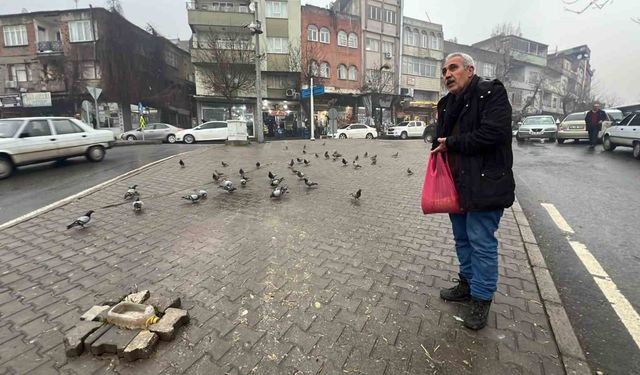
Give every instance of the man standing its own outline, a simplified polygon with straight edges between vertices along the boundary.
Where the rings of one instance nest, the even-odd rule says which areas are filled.
[[[504,86],[497,80],[483,80],[475,74],[474,60],[468,54],[454,53],[447,56],[442,71],[442,76],[449,93],[438,102],[438,123],[431,153],[446,152],[464,214],[450,214],[457,255],[460,265],[458,284],[451,288],[441,290],[440,297],[449,301],[471,301],[464,316],[464,326],[474,330],[482,329],[486,324],[493,296],[497,288],[498,272],[497,240],[495,236],[503,210],[513,204],[515,197],[515,185],[512,169],[513,159],[511,145],[512,141],[511,124],[512,109]]]
[[[602,123],[604,121],[607,119],[606,115],[604,111],[600,109],[600,105],[597,101],[593,105],[592,110],[587,112],[585,117],[585,121],[589,137],[590,144],[589,148],[593,149],[597,143],[598,134],[601,129]]]

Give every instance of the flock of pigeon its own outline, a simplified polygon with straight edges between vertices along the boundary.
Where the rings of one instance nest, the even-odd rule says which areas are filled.
[[[296,166],[309,166],[312,162],[305,158],[296,157],[287,163],[289,168],[298,179],[303,182],[308,189],[313,189],[318,187],[318,183],[313,181],[301,170],[296,169]],[[280,177],[269,170],[267,175],[271,189],[270,199],[281,199],[290,191],[286,184],[282,184],[286,177]],[[124,200],[132,201],[131,206],[134,212],[139,213],[143,211],[144,204],[140,199],[140,194],[137,190],[138,185],[133,185],[128,188],[124,195]],[[214,182],[218,184],[218,188],[222,189],[228,193],[232,193],[237,189],[233,182],[222,172],[214,170],[212,177]],[[347,167],[351,164],[355,170],[363,167],[359,162],[359,156],[357,155],[350,164],[342,155],[335,150],[331,155],[328,151],[324,151],[324,160],[332,159],[334,162],[341,159],[342,167]],[[207,190],[203,189],[196,189],[191,193],[180,197],[194,204],[198,203],[207,198],[208,194]],[[91,210],[86,213],[67,226],[67,230],[76,227],[84,228],[90,222],[93,212],[95,211]],[[239,170],[240,182],[240,187],[246,187],[248,183],[251,179],[241,167]],[[369,156],[368,152],[364,152],[363,159],[369,159],[371,165],[377,165],[377,154]],[[359,201],[362,195],[362,189],[358,189],[356,192],[350,193],[351,198],[355,201]],[[180,158],[179,162],[180,168],[186,168],[184,161]],[[221,164],[223,168],[230,167],[228,163],[222,160]],[[307,155],[306,146],[305,144],[302,151],[303,155]],[[410,176],[414,174],[409,167],[406,172]],[[398,158],[399,153],[397,152],[391,155],[392,158]],[[262,163],[256,162],[256,169],[260,169]],[[320,158],[319,154],[315,152],[315,158]],[[288,146],[285,146],[285,150],[288,150]]]

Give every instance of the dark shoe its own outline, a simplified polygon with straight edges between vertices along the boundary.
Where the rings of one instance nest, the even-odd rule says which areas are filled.
[[[457,281],[458,283],[457,285],[451,288],[445,289],[440,290],[440,297],[445,300],[450,301],[467,301],[471,297],[470,292],[470,287],[468,282],[460,273],[459,275],[460,279],[453,279],[453,281]]]
[[[464,317],[464,326],[472,330],[479,330],[485,327],[486,325],[492,301],[490,300],[487,301],[478,299],[472,297],[466,313]]]

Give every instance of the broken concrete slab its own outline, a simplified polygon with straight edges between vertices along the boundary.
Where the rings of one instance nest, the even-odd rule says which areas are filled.
[[[146,302],[146,304],[152,305],[158,313],[163,314],[165,313],[166,309],[171,308],[181,308],[181,301],[180,297],[168,295],[169,294],[156,293],[152,293],[150,297]]]
[[[95,355],[100,355],[106,353],[111,353],[116,354],[120,357],[123,357],[124,350],[131,341],[137,336],[140,331],[136,330],[119,329],[118,327],[113,327],[91,344],[91,352]]]
[[[101,317],[106,318],[106,312],[112,307],[108,305],[98,306],[100,305],[95,305],[90,309],[83,314],[80,318],[80,320],[89,321],[96,321],[100,320]]]
[[[63,340],[66,357],[75,357],[81,355],[84,349],[83,344],[85,338],[98,329],[104,324],[100,322],[84,321],[79,323],[66,334]]]
[[[164,315],[159,322],[150,326],[149,330],[158,334],[161,340],[166,341],[173,340],[176,329],[189,322],[189,316],[188,311],[174,308],[167,308]]]
[[[155,348],[159,340],[159,336],[155,333],[147,330],[143,330],[130,342],[124,350],[124,356],[125,360],[130,361],[134,361],[138,359],[144,359],[149,358],[151,354]]]
[[[84,339],[83,344],[83,349],[85,352],[89,352],[90,350],[91,345],[114,326],[109,324],[104,324]]]
[[[125,301],[133,303],[140,304],[149,298],[150,294],[149,290],[144,290],[139,292],[130,294],[125,298]]]

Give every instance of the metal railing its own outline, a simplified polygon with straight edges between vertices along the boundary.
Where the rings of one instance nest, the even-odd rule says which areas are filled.
[[[242,13],[252,13],[247,5],[242,5],[236,4],[229,2],[211,2],[191,1],[186,2],[186,6],[188,10],[199,10],[217,12]]]
[[[38,53],[62,53],[63,51],[63,46],[61,41],[42,41],[37,43],[37,49]]]

